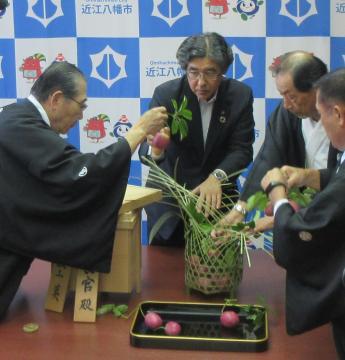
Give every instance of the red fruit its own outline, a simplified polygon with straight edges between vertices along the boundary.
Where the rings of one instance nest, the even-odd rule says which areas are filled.
[[[289,200],[289,204],[293,207],[294,211],[296,212],[300,210],[300,207],[298,203],[293,200]]]
[[[164,330],[167,335],[171,336],[175,336],[179,335],[181,331],[181,327],[180,324],[174,321],[168,321],[165,326]]]
[[[220,255],[220,251],[217,249],[210,248],[207,253],[209,257],[218,257]]]
[[[189,263],[193,266],[195,267],[199,267],[200,265],[200,258],[199,256],[194,254],[195,255],[191,255],[189,259]]]
[[[273,208],[272,203],[269,203],[264,210],[265,215],[268,216],[273,216]]]
[[[235,311],[227,310],[229,311],[225,311],[221,314],[220,319],[221,325],[225,327],[232,328],[238,325],[240,321],[240,319],[238,315]]]
[[[170,138],[167,134],[162,132],[157,132],[152,141],[152,146],[163,150],[166,149],[169,144],[170,140]]]
[[[162,318],[156,313],[151,311],[147,313],[144,318],[145,320],[145,325],[149,328],[153,330],[158,328],[158,327],[162,326],[163,323]]]

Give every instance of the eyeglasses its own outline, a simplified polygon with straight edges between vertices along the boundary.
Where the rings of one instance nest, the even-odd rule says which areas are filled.
[[[68,96],[65,95],[65,97],[73,101],[78,104],[81,110],[83,111],[89,106],[86,104],[86,100],[84,100],[81,102],[78,101],[72,97]]]
[[[199,80],[202,75],[204,79],[207,80],[213,81],[217,79],[221,74],[218,72],[214,70],[199,71],[197,70],[189,69],[191,70],[187,70],[187,77],[191,80],[196,81],[194,80]]]

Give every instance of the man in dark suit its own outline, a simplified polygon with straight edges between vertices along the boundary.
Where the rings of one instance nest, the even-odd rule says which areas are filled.
[[[268,171],[261,181],[262,188],[265,190],[273,204],[275,217],[273,232],[273,250],[276,262],[287,270],[286,281],[286,323],[288,333],[292,335],[301,333],[330,322],[332,323],[335,342],[338,353],[341,359],[345,359],[345,289],[344,285],[345,249],[344,233],[345,213],[344,197],[345,191],[345,157],[343,153],[340,166],[336,169],[330,170],[303,169],[286,166]],[[322,123],[333,146],[342,152],[345,150],[345,70],[344,68],[323,76],[315,85],[317,98],[316,106],[320,114]],[[287,195],[287,189],[293,186],[307,186],[321,190],[307,207],[295,212],[286,199]]]
[[[127,185],[131,156],[139,144],[148,134],[156,132],[162,128],[167,119],[166,108],[152,109],[145,113],[120,141],[100,150],[97,154],[89,153],[83,154],[63,139],[59,134],[65,134],[81,118],[87,106],[86,87],[86,79],[78,68],[66,62],[55,62],[49,66],[35,82],[28,98],[0,109],[0,288],[0,317],[4,314],[19,286],[22,278],[28,270],[33,259],[37,257],[48,261],[93,271],[109,272],[118,211],[121,206]]]
[[[231,174],[243,169],[252,161],[253,152],[252,145],[254,140],[253,101],[252,91],[249,87],[233,79],[226,79],[224,75],[233,61],[232,51],[223,37],[215,33],[206,33],[196,36],[191,36],[184,40],[177,51],[177,58],[181,67],[186,73],[183,77],[164,83],[155,89],[150,106],[165,106],[169,113],[173,113],[172,99],[176,100],[179,105],[185,95],[188,102],[187,108],[192,111],[192,120],[188,122],[188,135],[181,141],[179,134],[172,135],[170,144],[164,152],[154,148],[148,148],[152,143],[152,138],[141,145],[139,154],[146,157],[151,150],[151,156],[164,171],[172,176],[176,176],[176,181],[199,194],[198,211],[203,211],[207,215],[209,211],[208,207],[220,208],[223,191],[233,194],[234,188],[221,186],[224,181],[235,183],[238,176],[226,178]],[[178,208],[158,202],[145,208],[148,216],[148,233],[161,216],[169,211],[175,211],[176,217],[170,218],[161,228],[151,244],[170,245],[184,244],[183,224],[178,215]],[[156,186],[147,181],[147,186]]]
[[[302,51],[292,51],[284,54],[276,58],[270,67],[278,90],[284,99],[271,115],[267,124],[265,132],[265,138],[260,150],[254,161],[253,166],[246,180],[238,202],[230,213],[222,220],[221,225],[229,225],[242,221],[246,214],[246,203],[248,198],[256,192],[261,190],[260,180],[267,171],[274,167],[280,167],[286,164],[299,167],[313,167],[318,168],[333,167],[336,162],[337,151],[331,146],[324,130],[315,106],[316,99],[313,84],[323,75],[327,73],[327,67],[319,58],[310,53]],[[273,217],[266,216],[256,221],[256,231],[263,231],[273,228]],[[212,233],[216,237],[217,231]]]

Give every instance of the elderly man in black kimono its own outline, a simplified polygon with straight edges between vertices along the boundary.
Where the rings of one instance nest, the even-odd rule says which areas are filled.
[[[45,260],[94,271],[109,272],[117,214],[123,200],[128,178],[131,156],[136,147],[150,134],[154,134],[163,127],[167,119],[166,109],[162,107],[153,109],[145,113],[127,134],[125,138],[101,150],[96,154],[91,153],[83,154],[63,139],[59,134],[65,134],[83,115],[83,111],[87,107],[86,88],[86,80],[78,68],[66,62],[57,63],[49,66],[33,85],[30,96],[26,99],[0,109],[0,316],[4,315],[32,261],[36,257]]]
[[[273,251],[276,262],[286,270],[286,324],[288,333],[292,335],[301,333],[330,322],[332,323],[335,343],[340,358],[345,360],[345,241],[344,237],[345,207],[344,197],[345,191],[345,153],[343,153],[339,167],[332,170],[303,169],[286,166],[268,171],[262,180],[261,185],[268,195],[274,206]],[[345,148],[345,70],[344,68],[323,76],[315,85],[317,92],[317,99],[316,106],[320,114],[322,123],[333,146],[343,152]],[[321,190],[307,207],[295,212],[286,199],[287,195],[287,189],[293,186],[307,186]]]
[[[229,214],[222,220],[223,224],[229,225],[242,221],[246,214],[246,200],[256,192],[261,190],[260,181],[265,173],[273,167],[279,167],[285,164],[300,167],[324,168],[335,166],[337,151],[330,144],[315,106],[316,98],[315,90],[312,84],[327,72],[327,67],[319,58],[310,53],[302,51],[292,51],[284,54],[275,59],[270,69],[275,80],[276,87],[284,99],[270,117],[265,132],[265,138],[260,150],[254,161],[252,169],[246,181],[238,202]],[[263,231],[273,228],[273,217],[266,217],[257,220],[256,231]],[[213,232],[214,237],[219,232]]]

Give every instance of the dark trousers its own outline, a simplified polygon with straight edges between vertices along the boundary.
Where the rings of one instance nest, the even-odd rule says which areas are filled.
[[[22,279],[26,274],[30,267],[31,263],[33,259],[29,258],[19,255],[11,253],[6,250],[0,248],[0,262],[1,266],[0,271],[0,319],[5,316],[6,312],[14,297],[20,285]]]
[[[342,317],[332,322],[333,334],[335,345],[339,359],[341,360],[345,360],[345,317]]]

